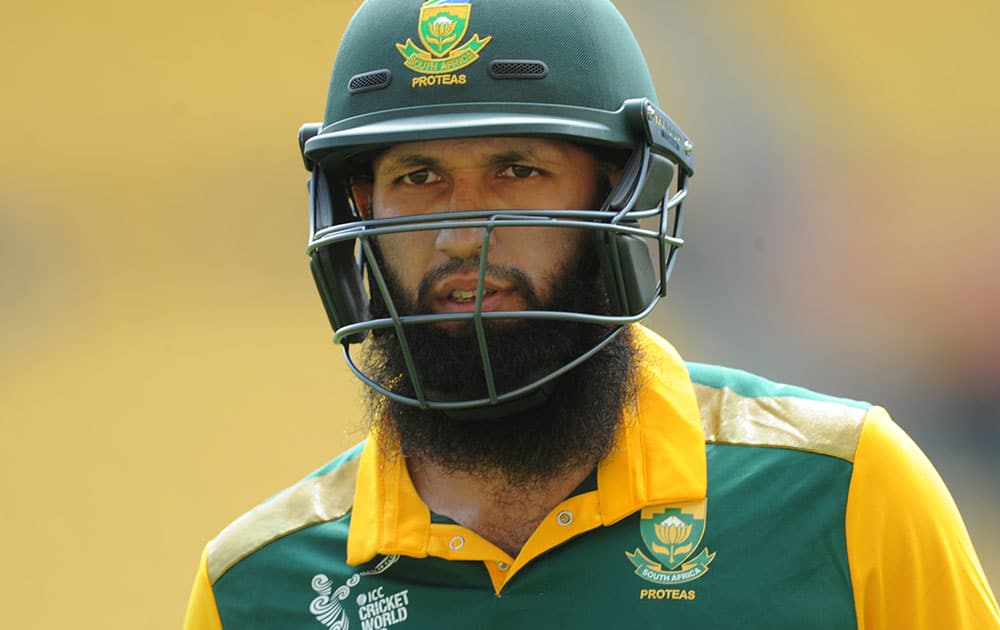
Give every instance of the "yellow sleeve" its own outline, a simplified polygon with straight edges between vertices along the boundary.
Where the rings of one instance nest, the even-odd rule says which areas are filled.
[[[184,630],[223,630],[207,569],[207,547],[202,556],[190,598],[184,626]]]
[[[847,548],[859,630],[927,630],[945,628],[952,630],[1000,630],[1000,612],[955,503],[936,470],[916,445],[889,417],[884,409],[875,407],[867,414],[856,454],[846,513]]]

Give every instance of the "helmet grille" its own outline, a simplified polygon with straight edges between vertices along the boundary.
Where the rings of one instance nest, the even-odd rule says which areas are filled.
[[[544,62],[536,60],[494,60],[489,65],[488,69],[490,76],[496,79],[542,79],[546,77],[548,72],[548,67]]]
[[[392,78],[390,70],[385,69],[359,74],[352,77],[349,83],[349,93],[354,94],[381,89],[388,87]]]

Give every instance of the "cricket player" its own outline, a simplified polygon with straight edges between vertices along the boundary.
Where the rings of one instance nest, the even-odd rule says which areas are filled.
[[[882,408],[773,382],[735,369],[684,362],[672,345],[640,324],[664,296],[680,245],[683,212],[695,166],[695,144],[663,110],[639,46],[625,21],[609,0],[367,0],[352,19],[336,57],[324,121],[302,127],[299,140],[310,177],[311,269],[338,344],[368,393],[368,438],[238,519],[206,546],[187,614],[187,629],[678,628],[925,630],[1000,628],[1000,614],[955,504],[932,465]],[[342,403],[319,391],[317,410],[334,418]]]

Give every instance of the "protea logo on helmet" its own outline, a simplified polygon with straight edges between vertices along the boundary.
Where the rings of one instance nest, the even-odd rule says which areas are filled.
[[[706,520],[705,516],[707,500],[689,504],[646,508],[641,511],[640,534],[647,548],[658,562],[646,555],[637,547],[633,553],[625,552],[628,558],[636,568],[635,574],[650,582],[665,585],[686,583],[705,575],[716,554],[703,547],[697,557],[691,558],[699,546],[705,531]]]
[[[426,49],[422,49],[409,38],[404,45],[397,43],[396,47],[405,60],[404,65],[412,71],[429,76],[414,78],[413,87],[446,84],[465,84],[465,75],[445,77],[477,61],[481,50],[491,41],[492,35],[481,39],[477,33],[461,45],[469,26],[472,7],[471,3],[451,0],[426,0],[421,8],[418,27],[419,39]]]

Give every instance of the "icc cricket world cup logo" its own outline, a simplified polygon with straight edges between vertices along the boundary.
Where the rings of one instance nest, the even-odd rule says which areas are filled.
[[[698,579],[706,573],[716,554],[704,548],[694,557],[704,535],[706,522],[705,515],[707,502],[703,500],[692,504],[647,508],[642,511],[640,525],[640,534],[652,558],[637,547],[633,553],[625,552],[628,558],[636,568],[635,574],[650,582],[665,585],[679,584]]]

